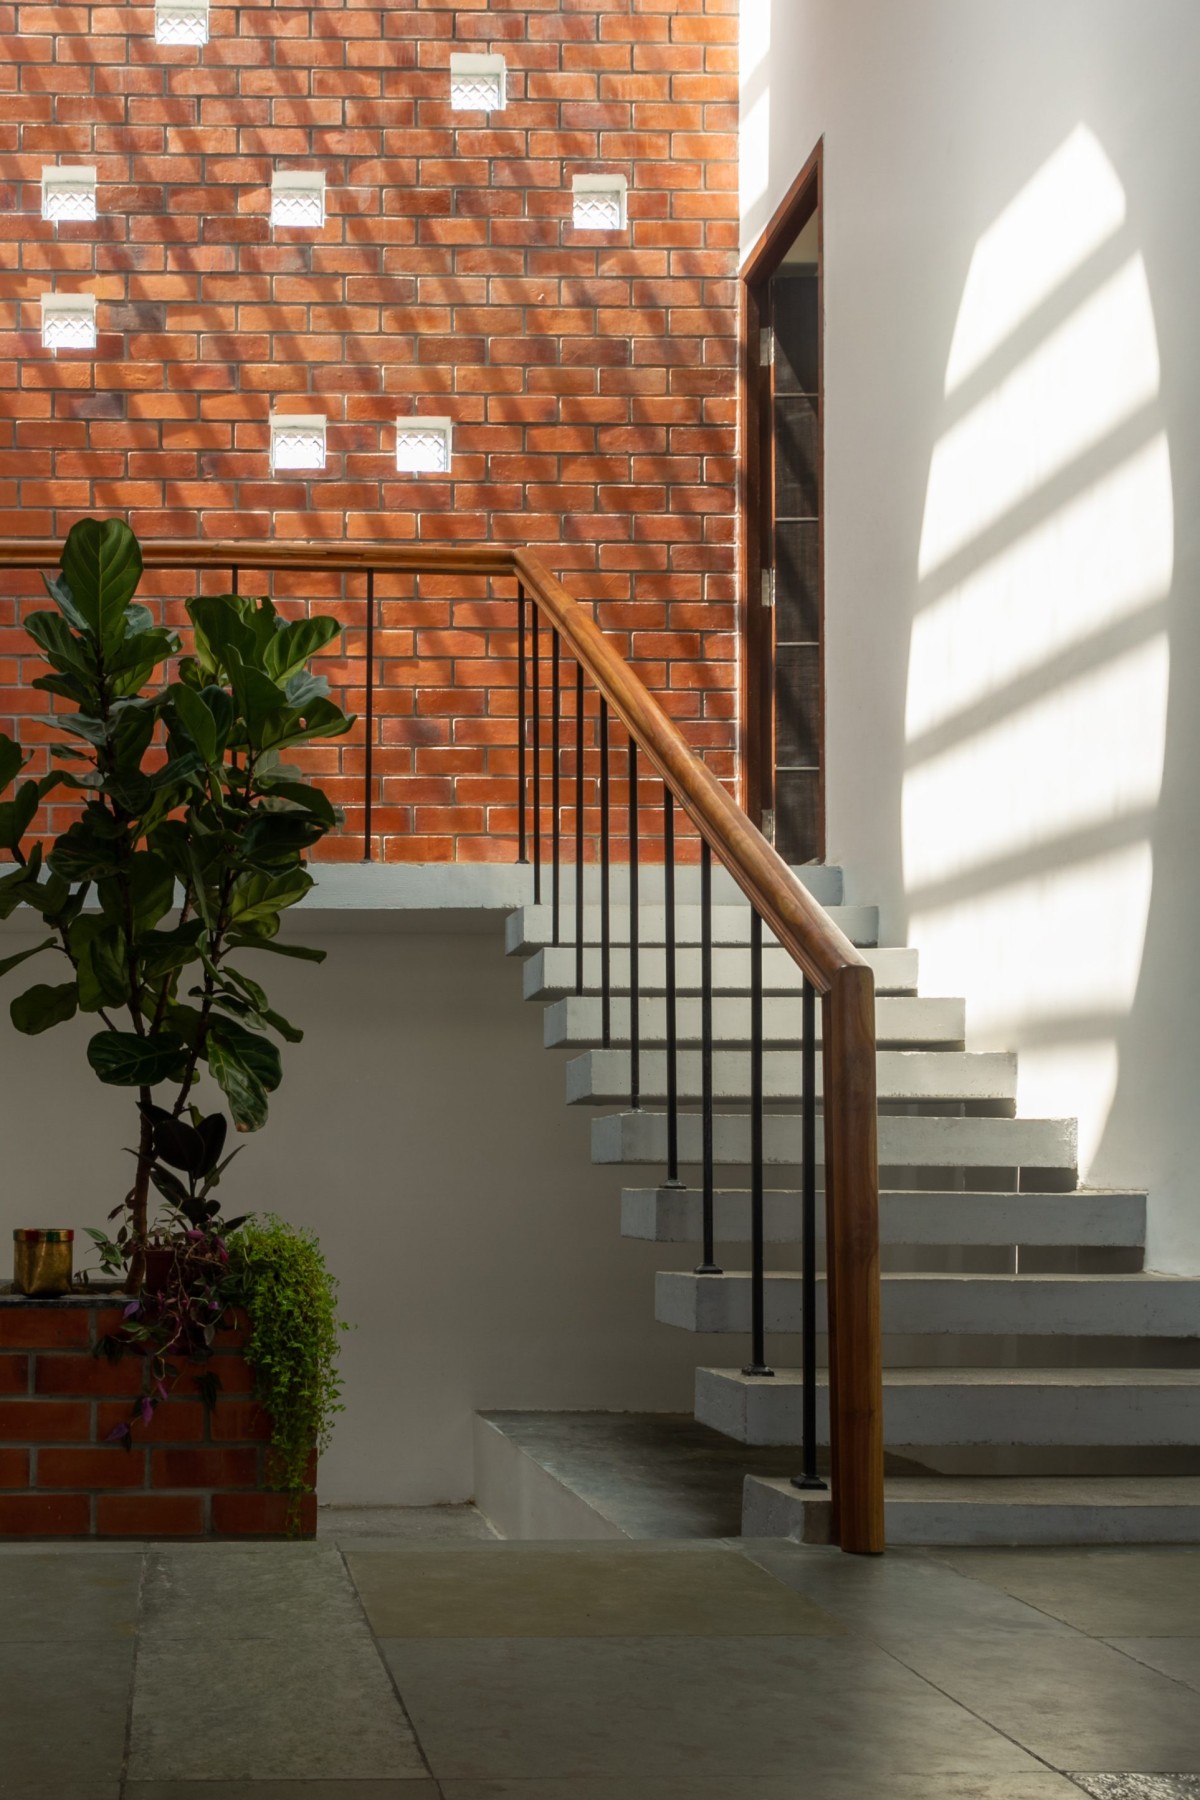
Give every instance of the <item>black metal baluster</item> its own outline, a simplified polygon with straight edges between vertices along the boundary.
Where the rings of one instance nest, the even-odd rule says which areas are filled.
[[[803,1473],[791,1482],[798,1489],[824,1489],[826,1485],[817,1472],[816,1269],[816,1197],[815,990],[806,975],[802,989],[802,1443]]]
[[[366,577],[366,692],[365,696],[364,829],[364,861],[373,861],[372,825],[373,805],[374,672],[375,609],[374,570],[369,570]]]
[[[234,597],[238,597],[239,587],[239,568],[233,567],[231,571],[232,581],[231,592]]]
[[[518,582],[518,775],[519,797],[519,863],[527,863],[527,827],[526,816],[527,794],[526,759],[526,628],[525,624],[526,604],[524,585]]]
[[[576,688],[576,716],[577,738],[575,789],[576,817],[575,860],[576,993],[582,996],[584,984],[584,872],[585,866],[584,805],[584,749],[585,727],[584,702],[584,672],[581,662],[577,665]]]
[[[629,826],[629,906],[630,928],[629,948],[630,972],[630,1107],[636,1111],[640,1105],[640,1002],[639,959],[640,943],[637,743],[631,732],[629,739],[628,804]]]
[[[539,638],[540,616],[535,602],[531,615],[531,692],[532,728],[534,905],[541,903],[541,817],[540,788],[540,704],[539,671],[540,661]]]
[[[557,630],[552,627],[552,814],[552,941],[556,947],[560,942],[560,653],[560,641]]]
[[[601,929],[602,1031],[602,1047],[609,1048],[611,1039],[610,896],[609,834],[608,717],[608,702],[601,696],[599,702],[600,795]]]
[[[751,1361],[742,1371],[747,1375],[765,1377],[774,1373],[765,1363],[764,1295],[765,1279],[764,1253],[763,1108],[763,999],[762,976],[762,918],[752,906],[750,950],[751,1024],[750,1072],[751,1162],[751,1291],[752,1335]]]
[[[702,1150],[703,1172],[702,1207],[702,1259],[695,1272],[699,1274],[717,1274],[722,1272],[714,1259],[714,1134],[713,1101],[712,934],[712,880],[711,849],[705,839],[701,846],[701,985],[702,1039]]]
[[[664,783],[664,856],[666,1064],[668,1169],[667,1186],[680,1188],[678,1137],[677,1004],[675,889],[675,842],[673,794]]]

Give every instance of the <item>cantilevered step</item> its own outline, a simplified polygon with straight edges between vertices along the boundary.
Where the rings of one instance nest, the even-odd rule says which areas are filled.
[[[881,1048],[962,1048],[965,1037],[965,1002],[961,999],[881,995],[876,997],[876,1044]],[[545,1006],[544,1041],[546,1048],[594,1048],[602,1045],[602,1003],[599,995],[571,993]],[[763,1037],[766,1047],[798,1050],[801,1042],[801,1011],[796,995],[766,995],[763,1004]],[[713,1001],[713,1041],[719,1047],[746,1047],[750,1041],[750,997],[718,994]],[[642,1048],[663,1047],[667,1038],[667,1009],[665,997],[642,994],[638,1014]],[[682,1047],[698,1046],[702,1034],[701,1001],[697,996],[680,995],[676,1010],[677,1043]],[[630,1035],[630,1002],[626,995],[614,995],[610,1007],[610,1046],[620,1048],[628,1044]],[[816,1007],[816,1037],[822,1041],[822,1008]]]
[[[923,1334],[1123,1337],[1200,1339],[1200,1278],[1141,1273],[1080,1275],[918,1274],[885,1274],[882,1278],[882,1328],[886,1336]],[[659,1322],[695,1332],[749,1333],[751,1317],[750,1274],[741,1271],[701,1276],[685,1270],[657,1274],[655,1315]],[[799,1332],[802,1315],[801,1277],[796,1273],[767,1273],[764,1285],[764,1320],[768,1333]],[[818,1330],[825,1326],[824,1280],[818,1279]]]
[[[576,991],[576,952],[571,945],[537,950],[523,965],[523,991],[525,1000],[554,1000]],[[867,949],[861,952],[874,973],[877,993],[916,993],[918,956],[916,949]],[[715,993],[745,995],[750,987],[750,949],[718,945],[713,952],[713,984]],[[767,945],[762,953],[764,993],[800,995],[803,977],[800,968],[779,945]],[[641,952],[638,982],[643,993],[652,994],[665,992],[665,951],[652,945]],[[682,946],[677,954],[677,989],[681,993],[700,993],[701,957],[698,947]],[[629,993],[629,949],[615,946],[611,951],[610,984],[615,993]],[[598,947],[584,947],[584,992],[599,992],[602,980],[601,953]]]
[[[1056,1246],[1140,1249],[1144,1246],[1146,1197],[1144,1192],[1081,1190],[1063,1193],[1007,1192],[950,1192],[884,1190],[880,1196],[880,1241],[886,1245]],[[699,1243],[702,1229],[702,1197],[698,1188],[663,1188],[626,1188],[622,1195],[622,1235],[657,1242]],[[750,1196],[748,1190],[718,1189],[714,1194],[715,1240],[722,1244],[745,1244],[750,1237]],[[797,1244],[801,1236],[800,1193],[769,1188],[764,1195],[764,1231],[767,1242]],[[820,1198],[816,1209],[818,1235],[824,1235],[824,1207]]]
[[[1017,1075],[1016,1056],[1011,1052],[911,1051],[880,1050],[876,1057],[877,1095],[881,1101],[956,1101],[1015,1103]],[[565,1065],[567,1104],[613,1104],[629,1099],[632,1059],[626,1049],[588,1050]],[[763,1057],[763,1091],[766,1101],[800,1101],[802,1090],[800,1057],[792,1053],[769,1051]],[[751,1094],[749,1053],[723,1050],[713,1056],[714,1100],[748,1102]],[[667,1058],[665,1052],[649,1050],[640,1056],[640,1097],[645,1104],[664,1104],[667,1096]],[[702,1061],[699,1051],[682,1051],[677,1058],[678,1098],[684,1104],[699,1103],[702,1093]],[[817,1059],[816,1093],[823,1093],[823,1072]]]
[[[553,914],[550,905],[524,907],[508,915],[506,926],[506,948],[509,955],[527,955],[553,944]],[[875,945],[878,940],[878,907],[836,905],[825,909],[830,920],[856,945]],[[751,932],[749,905],[743,904],[713,906],[710,913],[713,945],[749,945]],[[667,912],[662,904],[643,904],[638,908],[639,940],[642,946],[665,944]],[[699,945],[702,934],[702,910],[698,905],[684,904],[675,907],[675,934],[677,944]],[[624,904],[610,908],[610,943],[629,943],[631,910]],[[600,907],[584,905],[584,944],[599,945],[602,925]],[[560,918],[560,942],[573,946],[575,939],[575,914],[572,906],[563,905]],[[776,941],[768,926],[764,931],[764,942],[770,944]]]
[[[791,866],[791,873],[826,910],[844,904],[844,871],[837,865],[807,863]],[[731,874],[714,857],[711,872],[711,899],[714,906],[747,906],[746,898]],[[642,905],[663,905],[665,890],[665,865],[643,861],[639,868],[639,896]],[[699,905],[701,890],[700,864],[678,862],[675,869],[675,896],[677,905]],[[574,868],[569,856],[571,841],[565,840],[561,874],[561,907],[564,920],[573,914],[575,901]],[[627,905],[629,889],[629,864],[613,862],[610,866],[610,895],[612,906]],[[552,878],[549,833],[542,833],[541,907],[551,911]],[[584,888],[585,906],[599,907],[601,871],[596,863],[586,865]]]
[[[929,1477],[893,1477],[885,1481],[885,1531],[890,1546],[1081,1545],[1183,1544],[1200,1542],[1200,1477]],[[749,1474],[745,1483],[741,1531],[746,1538],[785,1537],[808,1543],[829,1542],[829,1495],[798,1492],[786,1477],[770,1478]]]
[[[883,1115],[878,1122],[878,1159],[883,1168],[1076,1169],[1076,1121],[1016,1118]],[[667,1117],[665,1112],[643,1110],[606,1115],[592,1122],[592,1162],[664,1166],[667,1154]],[[763,1120],[764,1162],[770,1166],[800,1166],[802,1119],[797,1115],[768,1113]],[[749,1114],[718,1114],[714,1120],[714,1157],[717,1167],[747,1167],[750,1156],[751,1124]],[[698,1113],[679,1114],[679,1161],[689,1168],[700,1164],[702,1157],[702,1119]],[[818,1118],[817,1156],[823,1156],[821,1122]]]
[[[884,1371],[884,1441],[888,1449],[977,1445],[1002,1446],[1180,1446],[1200,1443],[1200,1369],[1059,1368],[1044,1369],[898,1368]],[[695,1380],[695,1419],[740,1443],[797,1446],[802,1440],[802,1379],[799,1371],[779,1369],[773,1378],[750,1377],[737,1368],[699,1368]],[[820,1444],[828,1443],[827,1371],[821,1370],[817,1382],[817,1431]]]

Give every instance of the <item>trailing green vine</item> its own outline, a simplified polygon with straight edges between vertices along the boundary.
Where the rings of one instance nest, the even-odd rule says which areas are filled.
[[[273,1422],[267,1469],[271,1486],[291,1496],[290,1527],[298,1522],[301,1495],[313,1491],[308,1467],[314,1449],[322,1453],[328,1444],[336,1414],[343,1410],[340,1399],[342,1384],[337,1365],[340,1333],[349,1328],[337,1318],[337,1281],[328,1269],[315,1234],[292,1226],[272,1215],[260,1215],[241,1226],[228,1240],[229,1264],[226,1292],[248,1315],[252,1335],[245,1353],[254,1375],[256,1397]]]

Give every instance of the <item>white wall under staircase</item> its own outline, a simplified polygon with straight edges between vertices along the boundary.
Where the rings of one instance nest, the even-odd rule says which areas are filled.
[[[504,955],[504,914],[528,894],[528,870],[319,870],[311,921],[296,915],[293,934],[330,952],[322,967],[263,957],[254,971],[307,1038],[283,1049],[285,1077],[263,1134],[249,1138],[223,1189],[229,1210],[268,1209],[316,1230],[342,1286],[343,1315],[355,1325],[343,1349],[347,1407],[321,1471],[321,1497],[330,1502],[423,1504],[470,1499],[474,1491],[472,1415],[495,1406],[691,1412],[696,1343],[653,1322],[654,1271],[678,1262],[678,1247],[621,1240],[619,1180],[590,1161],[590,1118],[564,1107],[561,1061],[543,1050],[541,1008],[522,1004],[522,964]],[[81,1020],[34,1039],[20,1037],[3,1018],[0,1039],[5,1161],[0,1197],[0,1254],[20,1224],[98,1225],[124,1192],[133,1100],[97,1082],[83,1060],[89,1025]],[[17,916],[2,928],[6,954],[31,924]],[[21,990],[21,974],[11,977],[0,1004]]]

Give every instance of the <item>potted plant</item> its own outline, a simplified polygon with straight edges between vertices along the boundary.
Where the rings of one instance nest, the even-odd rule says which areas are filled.
[[[0,919],[24,905],[39,914],[47,933],[39,943],[0,961],[0,975],[43,953],[59,959],[58,980],[32,985],[10,1003],[15,1028],[33,1035],[82,1013],[95,1019],[86,1059],[102,1083],[133,1090],[137,1135],[132,1186],[110,1216],[121,1221],[111,1235],[95,1232],[107,1272],[120,1274],[131,1298],[120,1348],[140,1347],[146,1356],[148,1408],[165,1392],[170,1357],[200,1357],[229,1305],[254,1303],[248,1270],[268,1241],[282,1258],[288,1227],[248,1236],[235,1257],[229,1249],[241,1221],[222,1223],[214,1190],[227,1165],[225,1116],[195,1105],[204,1072],[214,1081],[240,1134],[261,1129],[282,1071],[276,1038],[295,1043],[301,1037],[243,965],[255,951],[321,961],[325,952],[278,940],[281,916],[312,887],[304,856],[337,821],[330,799],[285,760],[295,747],[344,734],[352,724],[308,665],[341,631],[334,617],[282,618],[269,598],[199,597],[186,604],[194,641],[185,655],[179,637],[134,600],[143,565],[135,533],[121,521],[84,519],[65,539],[59,575],[45,580],[54,608],[27,616],[25,627],[50,666],[33,684],[66,704],[52,715],[64,738],[50,746],[53,771],[18,781],[28,762],[17,742],[0,733],[0,796],[0,843],[16,866],[0,878]],[[29,833],[42,801],[59,786],[78,794],[79,812],[50,845]],[[151,1219],[152,1189],[167,1209]]]

